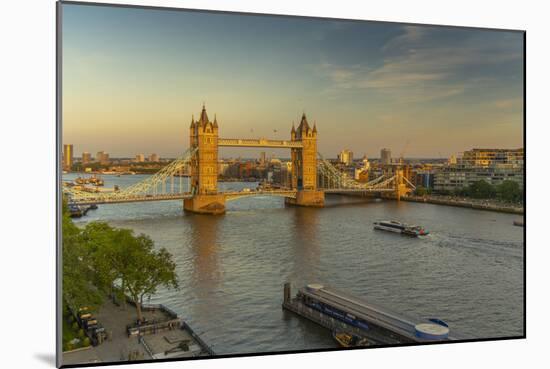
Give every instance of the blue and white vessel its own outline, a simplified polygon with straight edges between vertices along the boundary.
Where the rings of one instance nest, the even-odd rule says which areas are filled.
[[[387,231],[391,232],[398,233],[414,237],[425,236],[430,233],[422,227],[415,225],[411,225],[404,223],[392,220],[382,221],[374,222],[374,229]]]

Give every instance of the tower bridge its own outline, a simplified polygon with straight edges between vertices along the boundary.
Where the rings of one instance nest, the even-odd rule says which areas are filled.
[[[210,121],[204,104],[199,119],[192,117],[189,129],[189,148],[182,156],[143,181],[118,191],[95,193],[74,187],[64,186],[63,191],[74,204],[108,204],[155,201],[183,200],[184,211],[207,214],[224,214],[226,202],[246,197],[257,196],[274,196],[285,197],[285,204],[297,206],[324,207],[325,193],[349,194],[354,193],[373,194],[398,199],[415,188],[403,175],[403,171],[399,168],[391,175],[383,175],[367,183],[359,183],[339,170],[317,152],[318,131],[315,123],[311,127],[304,113],[297,128],[293,124],[290,134],[290,140],[223,138],[219,138],[219,126],[216,116]],[[218,147],[245,147],[286,148],[290,150],[291,158],[291,188],[272,190],[222,191],[218,190]],[[183,191],[182,177],[185,166],[189,168],[189,186],[187,191]]]

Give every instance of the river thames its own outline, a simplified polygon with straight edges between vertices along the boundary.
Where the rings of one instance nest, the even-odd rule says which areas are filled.
[[[285,207],[283,199],[274,197],[246,198],[227,203],[227,213],[222,216],[184,214],[181,201],[102,205],[74,222],[81,226],[90,221],[98,220],[149,235],[158,247],[166,247],[175,257],[180,286],[178,291],[161,289],[149,302],[164,303],[181,315],[218,354],[252,353],[337,347],[330,332],[281,308],[284,281],[292,282],[293,293],[305,284],[317,282],[360,296],[404,314],[421,317],[437,317],[448,322],[451,330],[469,339],[523,335],[523,245],[523,227],[512,226],[517,215],[421,203],[371,200],[339,196],[327,196],[325,209]],[[373,230],[373,221],[389,219],[422,225],[432,233],[428,237],[416,239]],[[145,175],[105,176],[105,188],[117,184],[122,188],[144,179]],[[221,189],[253,188],[255,183],[219,183]],[[64,175],[64,180],[75,179],[77,174]]]

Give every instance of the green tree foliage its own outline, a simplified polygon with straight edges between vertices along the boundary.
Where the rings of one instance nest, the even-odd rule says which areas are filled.
[[[495,186],[484,180],[473,182],[470,186],[455,189],[452,193],[455,196],[461,196],[482,199],[497,199],[509,202],[521,203],[523,200],[523,192],[517,182],[508,180],[503,181],[501,184]],[[439,194],[450,194],[442,191],[438,191]],[[417,186],[417,194],[419,189]]]
[[[523,195],[519,185],[516,181],[505,180],[495,188],[499,198],[505,201],[512,202],[521,202],[523,198]]]
[[[428,194],[428,192],[426,188],[422,186],[417,186],[415,190],[415,194],[419,196],[424,196]]]
[[[115,290],[119,293],[119,297],[124,303],[127,290],[125,276],[134,270],[140,268],[139,261],[130,257],[135,251],[139,237],[135,237],[131,229],[114,228],[103,222],[90,222],[83,231],[83,235],[90,248],[93,250],[93,267],[97,275],[95,284],[107,293],[112,293],[116,291],[111,288],[118,281],[121,287]]]
[[[177,276],[175,272],[175,263],[172,259],[172,255],[164,248],[155,251],[153,241],[147,236],[142,234],[138,236],[127,239],[128,244],[125,248],[127,252],[126,256],[127,260],[127,267],[121,271],[126,291],[136,306],[138,320],[143,321],[141,309],[144,297],[148,297],[155,293],[158,287],[163,286],[167,288],[178,288],[178,283]]]
[[[70,217],[66,200],[64,198],[62,210],[62,295],[65,302],[73,307],[88,306],[95,306],[101,303],[101,296],[98,290],[93,286],[94,272],[90,267],[91,253],[83,241],[81,232],[79,228],[75,226]]]
[[[468,196],[475,198],[484,199],[488,199],[496,197],[496,190],[494,186],[483,180],[478,181],[474,182],[469,186],[468,185],[467,192]]]
[[[63,295],[66,302],[75,307],[99,305],[105,293],[113,293],[112,287],[117,282],[120,286],[119,290],[123,298],[126,294],[132,299],[136,306],[138,319],[142,320],[141,306],[144,298],[150,296],[155,293],[158,287],[163,286],[167,288],[178,288],[178,282],[172,255],[165,248],[155,249],[153,241],[146,235],[135,236],[132,230],[112,227],[104,222],[90,222],[82,230],[75,226],[69,216],[68,208],[64,202],[63,213]]]
[[[82,232],[82,237],[91,253],[91,258],[89,262],[94,271],[94,285],[98,288],[105,292],[110,293],[113,285],[116,280],[120,278],[120,274],[117,270],[116,265],[116,259],[120,258],[117,248],[117,241],[116,237],[119,230],[115,229],[104,222],[91,222],[86,225]]]
[[[87,168],[91,168],[92,171],[97,171],[105,169],[109,169],[110,165],[108,164],[103,164],[96,162],[89,163],[85,164],[85,165],[80,162],[75,162],[71,167],[71,171],[78,172],[82,172]]]

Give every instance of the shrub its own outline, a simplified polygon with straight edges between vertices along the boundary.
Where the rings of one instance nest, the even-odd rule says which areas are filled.
[[[78,334],[78,336],[82,338],[83,337],[85,336],[85,333],[83,329],[79,329]]]
[[[90,346],[91,343],[89,338],[87,337],[86,336],[83,340],[83,346],[86,347]]]
[[[75,321],[72,325],[72,327],[75,331],[76,330],[79,328],[78,322]]]
[[[416,195],[421,196],[423,196],[427,194],[427,191],[425,187],[421,186],[417,186],[415,191]]]

